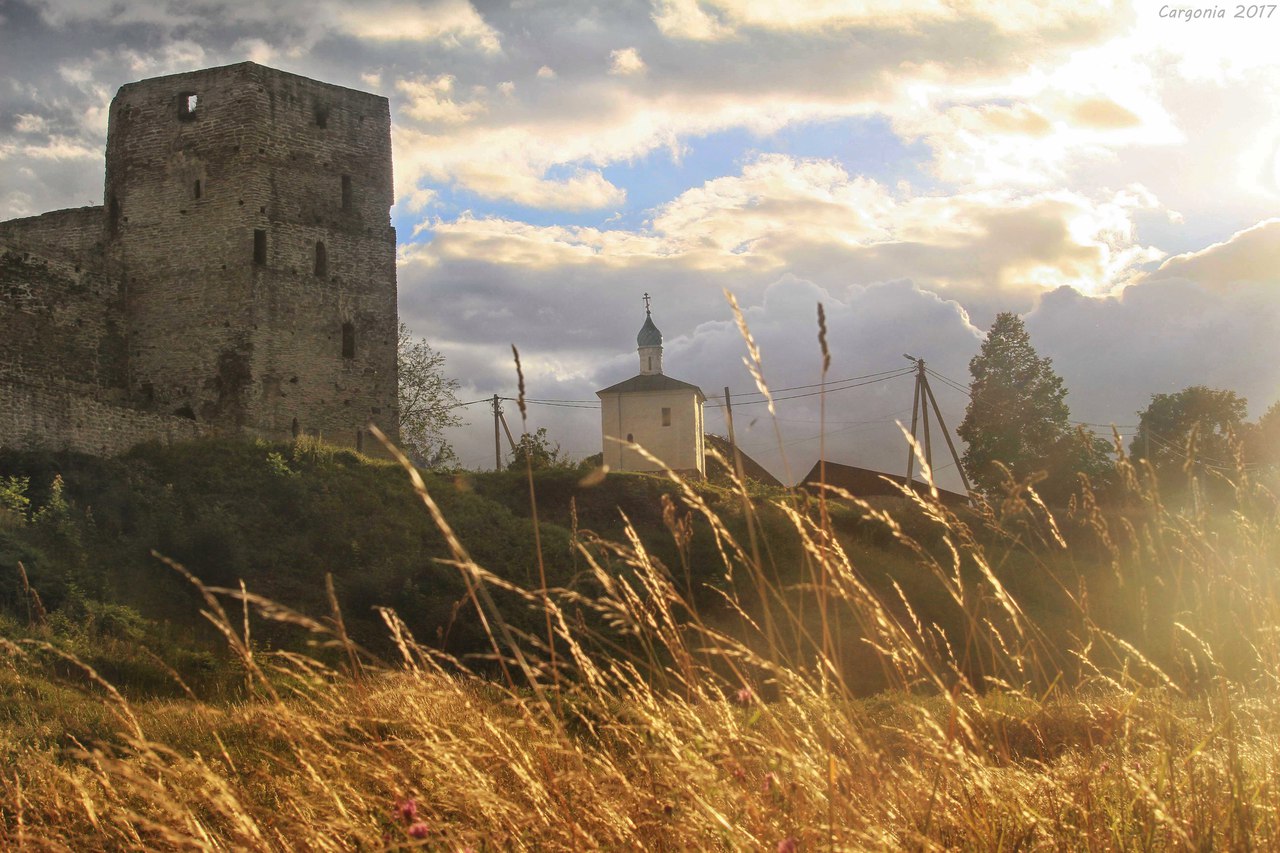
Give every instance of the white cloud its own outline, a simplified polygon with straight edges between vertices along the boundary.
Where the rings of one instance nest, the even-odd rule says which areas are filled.
[[[1263,284],[1280,289],[1280,219],[1272,218],[1236,233],[1227,240],[1197,251],[1181,254],[1170,258],[1148,277],[1151,281],[1166,279],[1187,279],[1214,290],[1232,290],[1242,285]]]
[[[207,28],[212,21],[252,29],[255,25],[287,22],[304,47],[312,46],[327,34],[335,32],[374,42],[424,42],[447,48],[473,49],[485,54],[501,53],[499,34],[486,23],[467,0],[438,0],[422,3],[409,3],[396,0],[369,0],[356,6],[339,0],[279,0],[270,4],[246,4],[237,0],[171,0],[167,2],[131,2],[106,4],[92,0],[40,0],[38,7],[42,18],[56,28],[89,21],[100,26],[146,25],[168,33]]]
[[[448,124],[462,124],[470,121],[486,109],[485,105],[477,100],[458,103],[451,98],[456,80],[455,76],[445,74],[431,80],[413,79],[399,80],[395,88],[409,98],[408,105],[403,109],[407,115],[421,122]]]
[[[1110,2],[1008,2],[996,4],[974,0],[966,2],[943,2],[932,0],[812,0],[801,4],[782,0],[654,0],[653,19],[667,37],[704,40],[738,37],[751,30],[814,33],[859,29],[917,28],[941,23],[980,22],[1006,32],[1063,29],[1113,21],[1124,13]]]
[[[470,47],[494,55],[502,50],[499,36],[466,0],[443,0],[425,8],[418,4],[387,2],[362,3],[357,6],[335,3],[328,4],[328,11],[342,30],[358,37],[378,41],[411,41],[435,43],[448,47]]]
[[[566,264],[611,266],[654,261],[702,272],[752,271],[763,276],[789,269],[813,278],[824,269],[840,267],[848,280],[865,282],[907,277],[972,298],[1006,298],[1028,308],[1038,293],[1067,284],[1087,293],[1108,291],[1131,280],[1141,266],[1163,256],[1158,250],[1137,242],[1132,216],[1159,203],[1140,187],[1090,197],[1066,191],[1027,193],[976,192],[951,196],[897,196],[875,181],[849,175],[840,165],[824,160],[799,160],[776,154],[762,156],[745,166],[740,175],[719,178],[687,191],[657,210],[647,230],[542,227],[495,219],[464,218],[432,225],[435,239],[424,251],[455,259],[482,252],[489,263],[544,267]]]
[[[42,133],[48,130],[48,121],[42,116],[31,114],[20,114],[16,116],[15,130],[20,133]]]
[[[423,186],[422,177],[441,183],[456,183],[483,197],[506,199],[528,206],[569,210],[591,210],[617,205],[625,201],[625,191],[606,180],[599,171],[581,167],[565,178],[548,179],[542,176],[551,163],[531,164],[529,153],[517,147],[519,133],[508,135],[494,134],[489,148],[485,148],[486,134],[478,131],[474,137],[474,157],[464,157],[458,139],[402,129],[393,137],[397,175],[397,197],[407,197]]]
[[[646,70],[646,66],[635,47],[613,50],[610,55],[610,66],[609,73],[616,76],[624,76],[640,74]]]
[[[983,144],[947,142],[957,134],[939,116],[952,106],[964,109],[956,94],[966,92],[975,109],[993,111],[992,103],[1010,95],[998,86],[1012,73],[1060,61],[1073,50],[1116,29],[1121,18],[1065,5],[1042,10],[1037,18],[1048,30],[1030,28],[1030,10],[993,12],[982,4],[919,3],[902,13],[895,4],[787,4],[689,3],[660,3],[653,14],[661,27],[677,29],[682,37],[612,49],[605,70],[594,64],[606,44],[628,33],[610,29],[606,15],[586,15],[576,27],[548,30],[532,54],[556,57],[556,71],[548,63],[537,67],[536,78],[561,77],[561,88],[531,87],[522,97],[489,103],[485,118],[468,123],[466,132],[430,136],[434,150],[397,171],[404,188],[423,182],[451,182],[488,198],[551,204],[566,197],[580,210],[594,198],[605,205],[618,196],[581,185],[566,194],[550,171],[633,161],[659,148],[679,151],[685,139],[739,128],[763,135],[806,122],[882,113],[899,118],[904,135],[925,137],[939,150],[940,175],[951,181],[954,173],[1035,173],[1025,184],[1050,187],[1061,174],[1061,162],[1078,149],[1110,142],[1111,138],[1052,142],[1059,149],[1037,154],[1014,135],[993,151]],[[1128,102],[1080,98],[1060,115],[1041,115],[1043,121],[1064,124],[1090,117],[1113,136],[1126,132],[1120,119],[1135,108]],[[885,32],[873,49],[852,51],[848,40],[831,37],[826,28],[853,29],[867,25]],[[644,72],[648,85],[638,89],[624,78]],[[399,126],[415,123],[412,110],[396,115]],[[684,38],[713,38],[711,45],[690,46]],[[530,192],[531,184],[547,182],[556,190]],[[657,66],[647,64],[641,55],[663,57]],[[528,75],[526,63],[508,68]],[[506,67],[490,87],[508,78]]]
[[[654,4],[653,19],[661,32],[668,37],[704,41],[716,40],[730,36],[732,31],[705,10],[697,0],[657,0]]]

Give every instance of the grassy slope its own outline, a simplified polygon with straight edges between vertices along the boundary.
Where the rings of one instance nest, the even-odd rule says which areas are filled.
[[[188,583],[150,554],[153,550],[180,563],[209,586],[233,587],[243,580],[249,590],[316,618],[330,613],[323,577],[331,573],[348,629],[356,640],[385,655],[391,649],[378,607],[399,612],[415,636],[458,656],[490,650],[457,569],[437,563],[450,552],[397,465],[303,442],[294,448],[218,440],[170,447],[142,446],[118,461],[71,455],[11,454],[0,456],[0,476],[26,476],[35,515],[50,502],[50,485],[61,476],[65,507],[33,523],[0,530],[0,605],[20,621],[28,611],[16,563],[20,560],[56,623],[124,641],[146,637],[188,678],[211,666],[200,649],[222,649],[221,637],[199,616],[200,598]],[[679,489],[664,479],[641,475],[612,475],[596,486],[583,487],[578,471],[541,471],[535,480],[548,585],[591,593],[599,591],[571,546],[575,524],[581,539],[622,540],[628,520],[655,559],[669,568],[709,621],[735,624],[723,595],[730,591],[753,613],[758,595],[749,577],[728,582],[707,520],[677,505]],[[427,475],[428,487],[477,563],[518,585],[536,587],[538,576],[527,479],[514,472],[481,472],[460,477]],[[884,532],[845,506],[833,510],[835,529],[874,587],[885,592],[894,580],[908,590],[923,619],[949,626],[954,616],[915,561]],[[801,541],[782,513],[761,500],[749,510],[759,523],[762,558],[772,578],[789,587],[804,582]],[[79,630],[93,664],[151,691],[174,690],[167,675],[138,660],[131,676],[121,664],[125,643],[116,641],[105,655]],[[733,535],[747,543],[743,503],[730,491],[706,485],[696,491]],[[855,636],[846,637],[851,675],[871,690],[884,686]],[[266,647],[299,647],[299,632],[270,622],[255,628],[256,641]],[[535,630],[538,622],[522,602],[498,592],[508,616],[520,630]],[[903,502],[889,501],[924,542],[938,539]],[[692,535],[684,551],[675,546],[666,523],[687,518]],[[1036,591],[1048,620],[1058,603],[1052,589]],[[797,623],[807,628],[813,610],[796,599]],[[619,572],[631,571],[603,549],[596,549]],[[673,506],[664,522],[664,498]]]

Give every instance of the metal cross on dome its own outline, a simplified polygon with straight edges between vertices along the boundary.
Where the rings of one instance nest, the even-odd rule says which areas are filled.
[[[650,305],[651,297],[646,291],[643,296],[643,300],[645,304],[646,314],[650,314]]]

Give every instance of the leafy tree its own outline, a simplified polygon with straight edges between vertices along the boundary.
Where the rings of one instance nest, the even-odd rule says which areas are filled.
[[[962,463],[976,487],[985,492],[997,491],[1005,481],[1002,465],[1015,477],[1023,478],[1040,471],[1048,475],[1040,490],[1048,499],[1064,498],[1075,486],[1077,472],[1099,477],[1110,468],[1106,443],[1071,427],[1063,380],[1053,371],[1051,359],[1038,356],[1022,321],[1015,313],[1006,312],[998,314],[978,354],[970,362],[970,401],[957,433],[967,444]]]
[[[1255,424],[1251,425],[1245,432],[1245,441],[1246,457],[1249,461],[1272,465],[1280,463],[1280,400],[1271,405]]]
[[[1131,454],[1134,459],[1148,459],[1158,471],[1179,469],[1185,464],[1193,430],[1195,458],[1212,465],[1229,466],[1233,464],[1233,440],[1241,434],[1248,401],[1232,391],[1215,389],[1198,384],[1172,394],[1154,394],[1147,408],[1139,414],[1138,432],[1131,443]]]
[[[513,471],[524,471],[526,467],[526,456],[529,460],[533,470],[558,469],[570,469],[578,467],[577,463],[572,462],[564,456],[559,444],[551,444],[546,427],[539,427],[534,434],[523,433],[510,456],[507,469]]]
[[[413,337],[405,323],[400,323],[398,338],[398,395],[400,440],[407,454],[420,466],[440,470],[452,469],[458,466],[456,454],[444,436],[444,429],[463,423],[456,413],[458,405],[456,394],[458,382],[444,375],[445,357],[422,339]]]

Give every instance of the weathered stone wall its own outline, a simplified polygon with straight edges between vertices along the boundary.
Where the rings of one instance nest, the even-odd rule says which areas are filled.
[[[0,222],[0,243],[24,251],[37,253],[45,257],[80,260],[82,266],[89,265],[100,251],[104,234],[105,214],[102,205],[60,210],[24,218]]]
[[[0,444],[26,442],[111,453],[136,440],[236,431],[276,439],[307,432],[337,443],[362,445],[369,419],[394,437],[397,419],[395,234],[388,217],[393,198],[389,107],[386,99],[247,63],[132,83],[121,88],[110,108],[104,205],[0,222]]]
[[[87,393],[97,394],[96,389],[125,389],[123,320],[111,289],[97,267],[74,261],[52,259],[9,247],[0,242],[0,345],[0,375],[56,380],[85,385]]]
[[[389,223],[392,188],[389,108],[386,99],[245,63],[134,83],[121,88],[111,107],[107,158],[108,258],[122,278],[130,331],[130,390],[136,403],[164,413],[185,412],[214,425],[283,439],[296,431],[320,433],[331,441],[355,444],[370,417],[386,429],[395,425],[395,235]],[[318,244],[323,244],[324,265],[317,267]]]
[[[167,443],[192,440],[207,432],[202,424],[183,418],[162,416],[134,410],[87,396],[78,388],[43,379],[33,381],[0,375],[0,445],[75,451],[106,456],[118,454],[143,441],[157,440]]]

